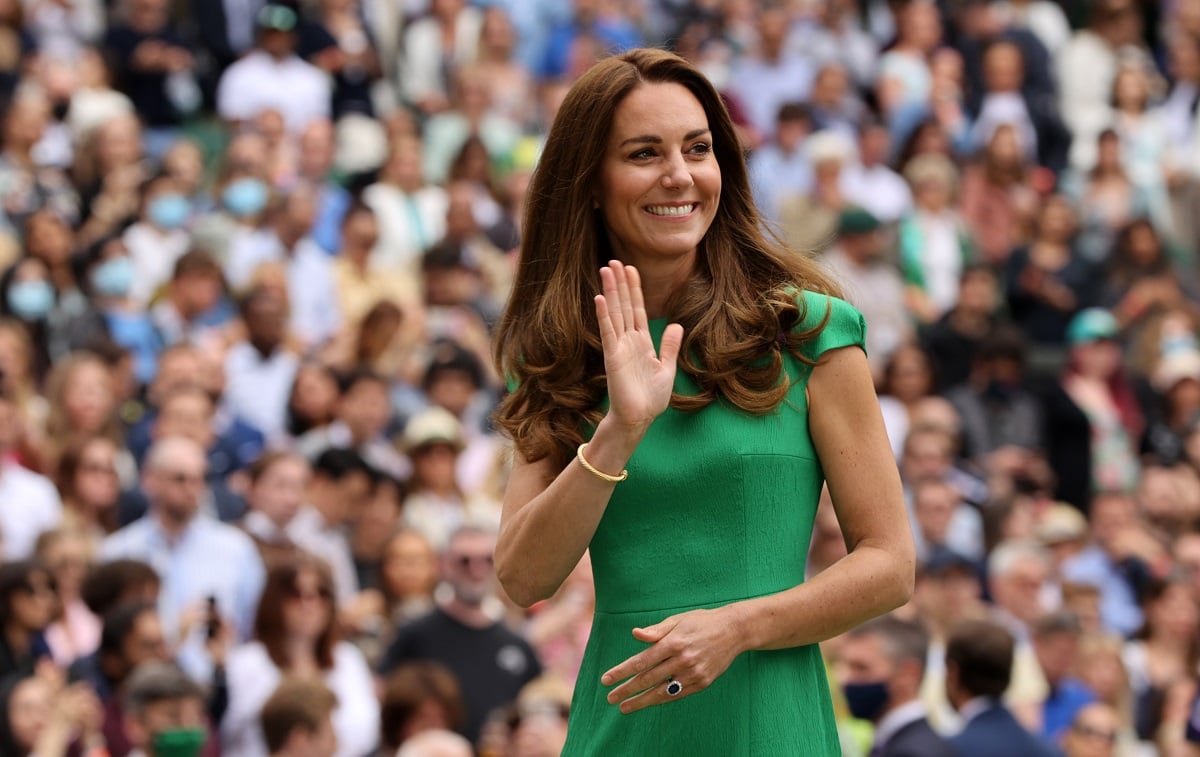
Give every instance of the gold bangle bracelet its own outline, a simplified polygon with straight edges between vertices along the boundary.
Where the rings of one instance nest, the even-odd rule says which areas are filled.
[[[591,465],[584,456],[584,452],[589,443],[585,442],[578,447],[577,453],[577,457],[583,468],[593,475],[609,483],[616,483],[621,482],[627,479],[629,474],[627,469],[621,471],[620,475],[612,475],[602,472]]]

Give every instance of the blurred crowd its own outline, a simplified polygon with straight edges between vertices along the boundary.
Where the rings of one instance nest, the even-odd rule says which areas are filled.
[[[888,728],[884,711],[919,700],[940,735],[959,733],[978,697],[996,697],[1034,743],[1072,755],[1185,755],[1200,735],[1200,282],[1200,0],[245,0],[0,0],[0,755],[288,756],[558,755],[594,600],[586,560],[553,598],[525,610],[505,600],[495,581],[492,555],[509,457],[488,419],[504,388],[492,365],[490,331],[508,294],[521,239],[523,193],[558,104],[576,76],[610,50],[665,45],[691,60],[717,84],[739,128],[763,220],[798,252],[826,260],[868,320],[868,348],[921,559],[914,600],[890,619],[824,645],[847,754],[866,754]],[[809,561],[814,574],[846,553],[829,503],[818,514]]]

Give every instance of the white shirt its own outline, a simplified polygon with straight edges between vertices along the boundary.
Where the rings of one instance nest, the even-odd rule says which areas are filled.
[[[330,117],[331,107],[331,84],[328,76],[318,68],[293,55],[282,60],[277,60],[261,50],[255,50],[230,66],[220,80],[217,92],[217,109],[220,116],[228,121],[245,121],[254,119],[266,110],[276,110],[280,112],[289,131],[299,133],[313,120]]]
[[[279,262],[285,265],[287,273],[291,331],[298,336],[306,348],[321,344],[333,335],[341,325],[341,315],[335,287],[333,260],[309,236],[299,240],[289,254],[273,231],[266,229],[237,234],[231,245],[231,253],[226,269],[230,284],[236,287],[245,285],[258,267],[266,263]]]
[[[234,415],[264,434],[269,440],[285,435],[287,402],[299,363],[298,358],[291,352],[279,348],[266,359],[246,341],[232,345],[226,356],[225,365],[227,384],[224,394],[224,406]]]
[[[190,245],[190,236],[185,230],[179,229],[163,232],[141,221],[128,227],[121,238],[127,248],[135,270],[130,296],[143,309],[163,285],[171,278],[176,261],[187,252]]]
[[[801,102],[807,100],[815,73],[815,66],[808,58],[797,55],[784,54],[778,61],[768,61],[747,57],[734,66],[730,88],[737,96],[749,120],[756,130],[768,137],[775,134],[779,107],[788,102]]]
[[[369,263],[372,267],[388,270],[404,269],[415,271],[425,250],[443,238],[445,231],[448,200],[444,189],[432,186],[424,187],[410,194],[391,184],[377,183],[365,188],[362,201],[375,212],[379,227],[379,242]]]
[[[867,167],[860,165],[845,167],[839,178],[839,186],[851,201],[869,211],[884,224],[897,221],[912,205],[911,191],[907,183],[899,174],[882,164]]]
[[[256,641],[230,651],[226,665],[229,704],[221,723],[220,736],[223,753],[240,757],[267,757],[268,753],[262,733],[259,718],[262,707],[279,685],[282,675],[262,644]],[[359,757],[372,753],[377,744],[380,728],[379,702],[375,697],[375,682],[364,657],[357,648],[346,642],[338,642],[333,649],[333,667],[321,673],[323,681],[337,698],[337,706],[331,716],[336,737],[338,757]]]
[[[13,462],[6,462],[0,468],[0,543],[4,560],[11,561],[26,559],[32,556],[37,539],[43,533],[59,527],[62,516],[62,505],[58,492],[50,480]]]
[[[252,510],[243,518],[242,527],[247,533],[268,543],[289,543],[303,551],[322,560],[329,566],[339,602],[350,601],[358,591],[357,578],[350,551],[345,539],[336,533],[323,531],[310,525],[311,520],[302,510],[281,528],[275,524],[262,512]]]

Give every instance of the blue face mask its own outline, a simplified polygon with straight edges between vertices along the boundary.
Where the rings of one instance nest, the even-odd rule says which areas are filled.
[[[129,293],[132,286],[135,274],[134,265],[129,257],[118,257],[106,261],[100,264],[93,270],[91,278],[93,286],[97,293],[106,296],[123,296]]]
[[[146,212],[150,221],[155,225],[164,230],[173,230],[182,227],[187,221],[191,214],[191,207],[189,201],[181,194],[171,193],[159,196],[150,202]]]
[[[9,289],[7,296],[7,303],[12,312],[19,318],[25,321],[41,320],[49,313],[54,303],[54,291],[47,280],[30,280],[13,284]]]
[[[865,683],[849,683],[843,685],[843,691],[849,711],[853,717],[873,722],[877,722],[882,715],[889,698],[889,694],[885,680]]]
[[[240,217],[252,216],[260,212],[266,207],[269,197],[267,186],[261,180],[253,178],[243,178],[230,183],[225,189],[222,195],[222,204],[233,214]]]

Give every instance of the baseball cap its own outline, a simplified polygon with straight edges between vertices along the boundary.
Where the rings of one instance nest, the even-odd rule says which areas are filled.
[[[1114,339],[1119,335],[1119,325],[1115,317],[1107,310],[1100,308],[1088,308],[1075,315],[1069,323],[1066,332],[1066,337],[1069,344],[1073,346],[1092,343],[1103,340]]]
[[[839,234],[865,234],[873,232],[880,228],[880,222],[871,212],[861,207],[852,206],[844,209],[839,216],[837,230]]]
[[[299,17],[296,10],[290,6],[277,3],[262,6],[256,17],[256,23],[259,29],[288,32],[295,30],[299,22]]]

